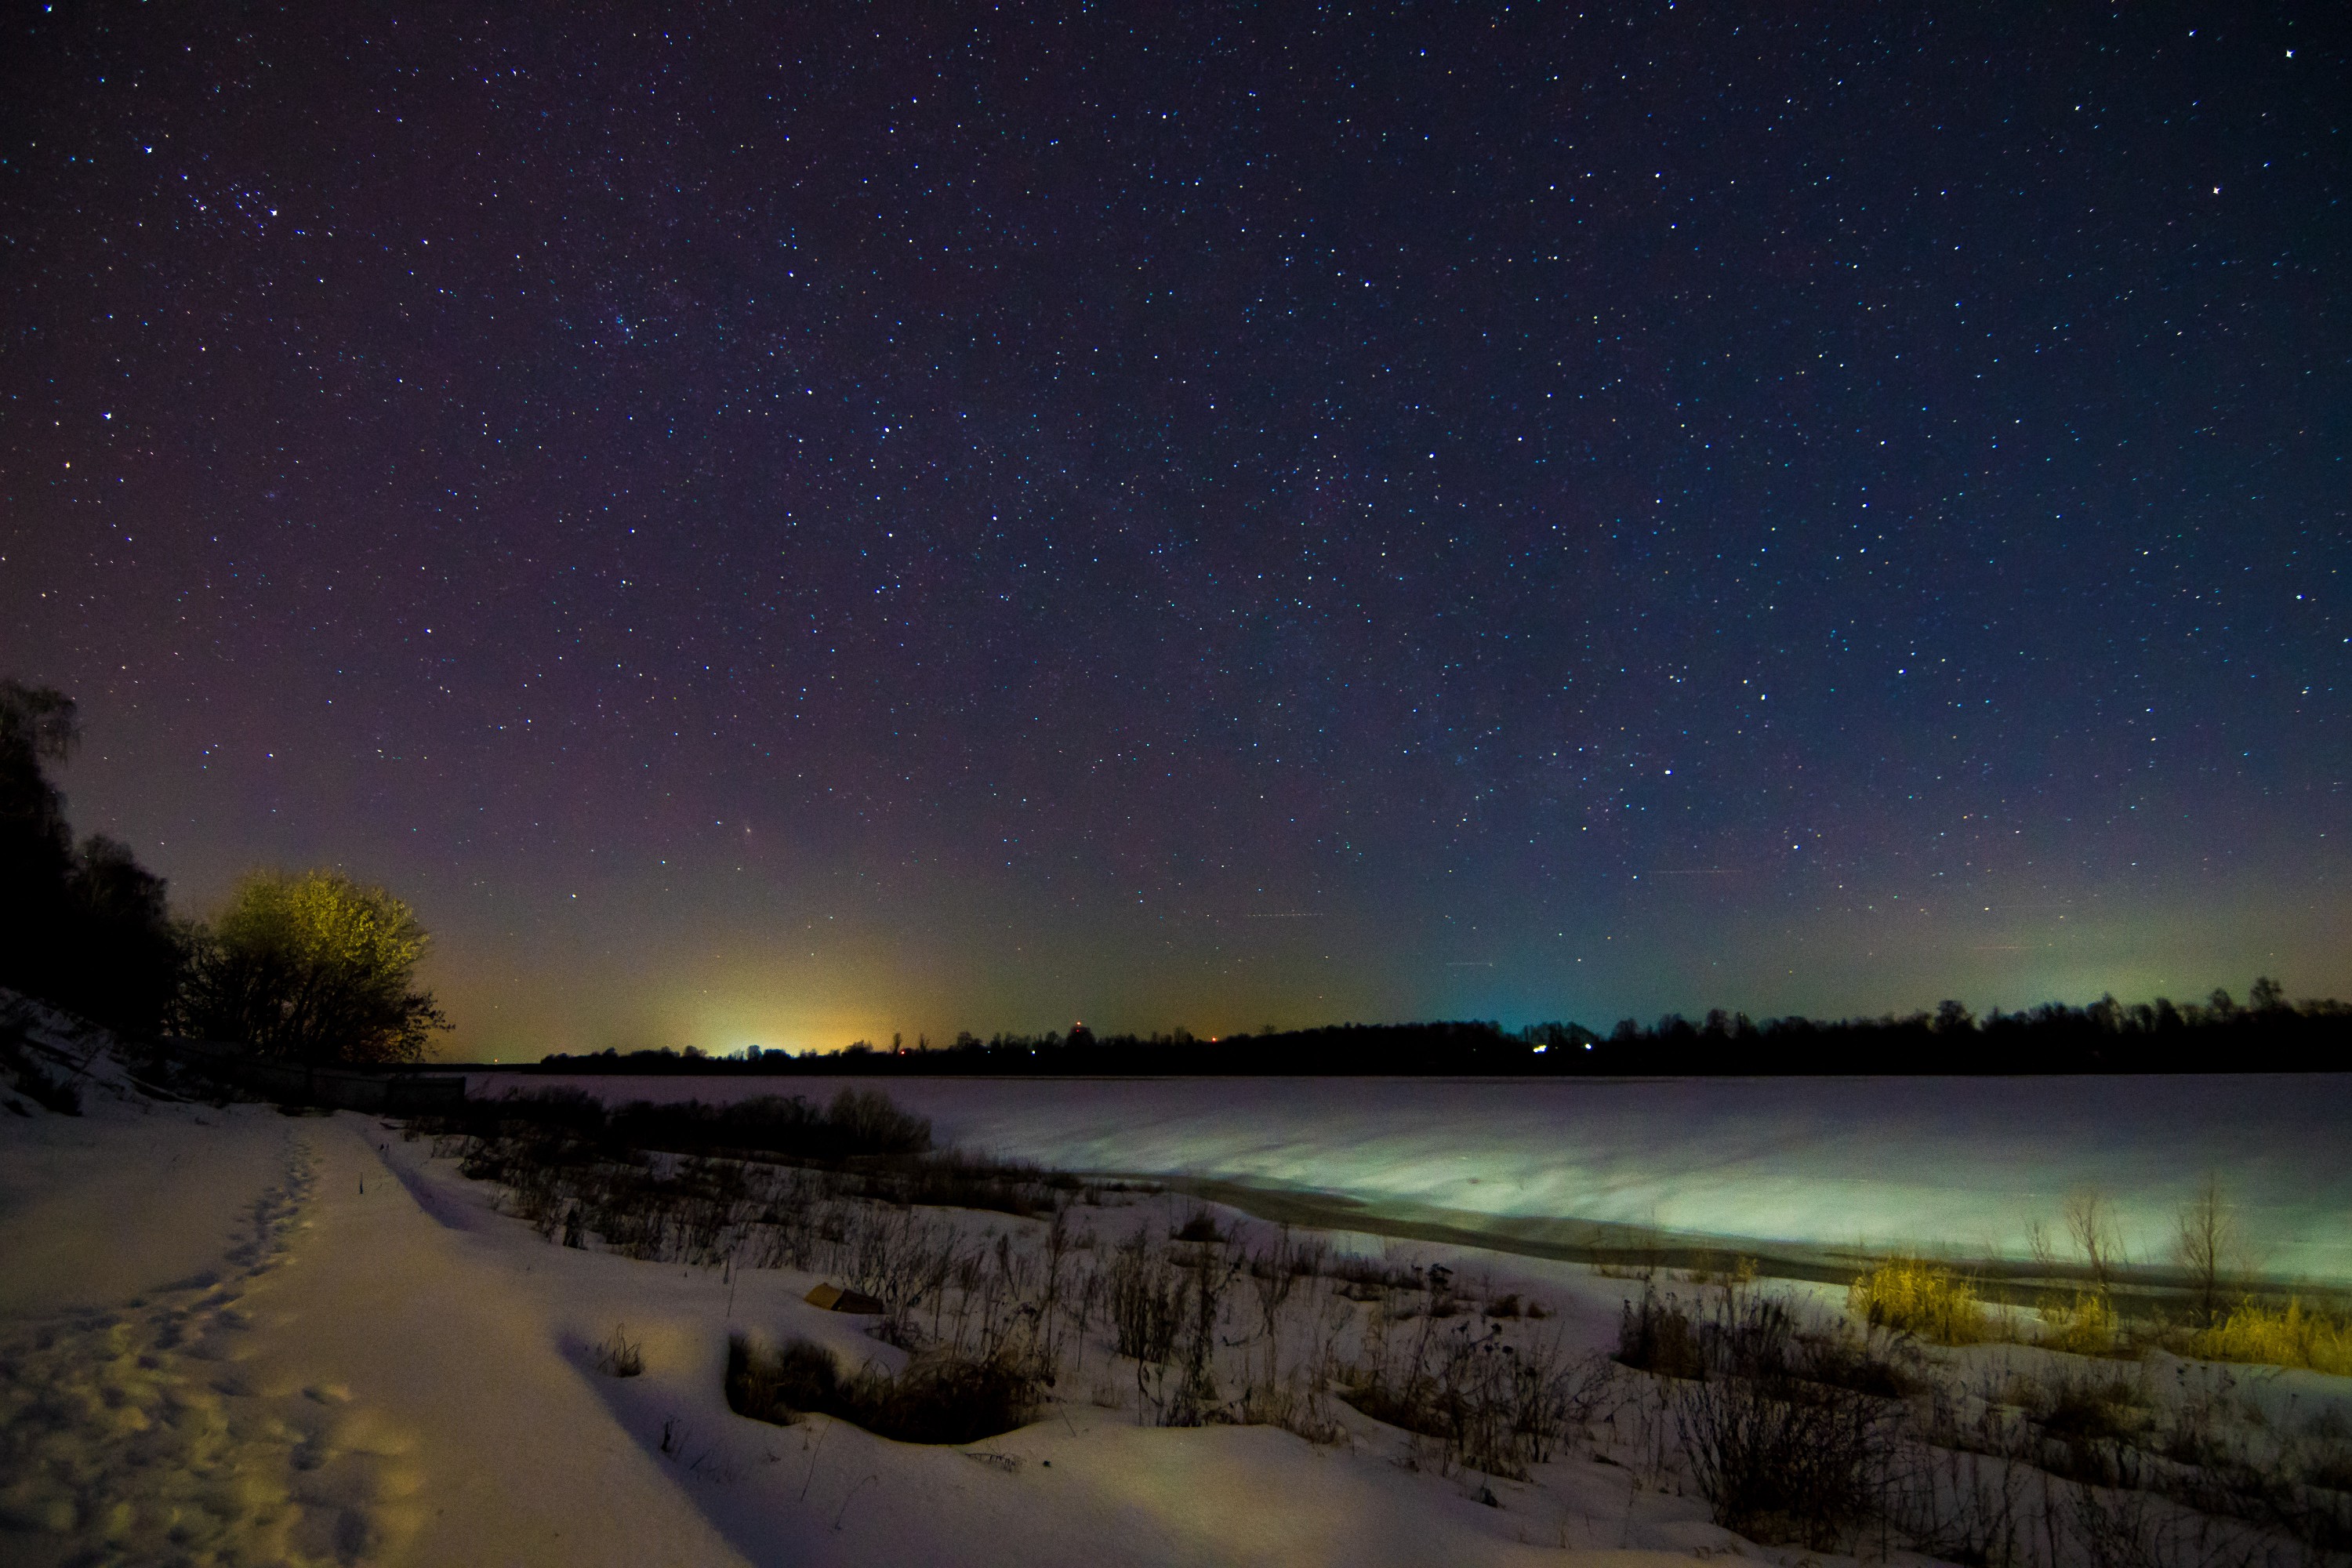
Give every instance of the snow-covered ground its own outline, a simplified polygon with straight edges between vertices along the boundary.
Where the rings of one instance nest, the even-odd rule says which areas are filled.
[[[748,1563],[1660,1563],[1730,1552],[1788,1563],[1821,1555],[1756,1547],[1707,1522],[1704,1507],[1577,1447],[1513,1482],[1420,1463],[1406,1436],[1337,1405],[1341,1441],[1315,1443],[1275,1426],[1159,1429],[1102,1389],[1060,1388],[1033,1426],[961,1447],[899,1445],[822,1415],[782,1428],[733,1415],[721,1391],[729,1334],[817,1340],[846,1363],[894,1368],[905,1354],[802,1299],[817,1277],[790,1269],[687,1268],[551,1244],[421,1142],[373,1119],[174,1102],[145,1094],[101,1053],[84,1078],[85,1116],[0,1112],[0,1562]],[[1209,1175],[1457,1213],[1612,1219],[1723,1234],[2000,1245],[2075,1184],[2102,1186],[2147,1227],[2204,1168],[2219,1170],[2257,1218],[2273,1265],[2344,1278],[2347,1102],[2334,1080],[2233,1079],[2183,1083],[1616,1084],[913,1081],[886,1086],[950,1141],[1079,1168]],[[1570,1352],[1609,1345],[1630,1285],[1573,1263],[1359,1236],[1354,1245],[1546,1301]],[[622,1098],[787,1090],[828,1097],[835,1083],[629,1079],[598,1085]],[[1175,1217],[1175,1200],[1137,1199],[1147,1208],[1090,1215],[1105,1240]],[[644,1374],[618,1380],[596,1370],[595,1348],[619,1331],[644,1348]],[[2343,1380],[2272,1377],[2280,1399],[2336,1399]],[[979,1233],[1039,1223],[965,1215]]]
[[[1399,1468],[1392,1432],[1359,1421],[1369,1441],[1318,1447],[1277,1427],[1150,1428],[1073,1394],[1030,1427],[964,1447],[897,1445],[821,1415],[784,1429],[732,1415],[720,1388],[729,1332],[826,1342],[851,1365],[899,1354],[801,1299],[815,1278],[789,1271],[683,1268],[554,1246],[492,1206],[492,1192],[373,1119],[163,1102],[141,1094],[103,1059],[85,1080],[85,1116],[0,1110],[0,1222],[9,1292],[0,1313],[0,1561],[28,1565],[85,1562],[525,1563],[1497,1563],[1665,1561],[1736,1546],[1692,1499],[1639,1493],[1623,1470],[1583,1461],[1523,1485],[1450,1476]],[[593,1348],[619,1328],[644,1348],[644,1374],[622,1381],[595,1372]],[[1585,1278],[1578,1332],[1605,1337],[1618,1287]],[[1580,1288],[1563,1279],[1545,1285],[1563,1301]]]
[[[2161,1262],[2179,1208],[2210,1173],[2220,1177],[2242,1230],[2250,1266],[2279,1279],[2352,1285],[2352,1076],[2282,1074],[2274,1077],[1675,1080],[1327,1079],[892,1079],[880,1084],[898,1103],[932,1119],[941,1142],[1081,1171],[1210,1178],[1351,1199],[1377,1216],[1444,1220],[1459,1230],[1544,1220],[1572,1238],[1576,1222],[1604,1222],[1748,1241],[2023,1258],[2035,1221],[2063,1233],[2059,1212],[2070,1193],[2095,1190],[2112,1203],[2129,1257]],[[540,1076],[483,1072],[468,1081],[475,1095],[570,1086],[608,1100],[727,1100],[770,1092],[826,1100],[849,1079]]]

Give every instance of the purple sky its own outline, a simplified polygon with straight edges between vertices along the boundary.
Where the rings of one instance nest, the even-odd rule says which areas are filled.
[[[109,4],[16,14],[0,62],[0,669],[76,695],[89,742],[63,776],[78,827],[124,837],[199,913],[247,866],[335,864],[408,897],[438,939],[432,971],[467,1057],[663,1044],[818,1046],[969,1028],[1195,1028],[1441,1016],[1611,1022],[1673,1008],[1840,1013],[2243,988],[2266,971],[2297,994],[2347,987],[2347,63],[2338,8],[2074,10],[1276,8],[545,10],[480,23],[380,5],[179,14]]]

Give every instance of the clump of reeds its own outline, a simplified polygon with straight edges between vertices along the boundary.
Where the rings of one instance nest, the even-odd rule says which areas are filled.
[[[613,1334],[594,1348],[593,1363],[598,1371],[618,1379],[641,1375],[644,1370],[642,1342],[628,1340],[624,1326],[616,1325]]]
[[[2291,1298],[2283,1306],[2248,1299],[2214,1326],[2192,1336],[2190,1352],[2203,1359],[2304,1367],[2336,1375],[2352,1375],[2352,1319],[2321,1310],[2306,1310],[2300,1299]]]
[[[1853,1281],[1848,1293],[1848,1310],[1869,1325],[1910,1333],[1948,1345],[1973,1343],[1988,1337],[1987,1315],[1971,1284],[1946,1267],[1916,1258],[1892,1257]]]
[[[2077,1291],[2070,1300],[2053,1299],[2043,1303],[2039,1311],[2042,1326],[2039,1342],[2047,1348],[2082,1355],[2105,1355],[2115,1352],[2119,1321],[2111,1296],[2104,1290]]]

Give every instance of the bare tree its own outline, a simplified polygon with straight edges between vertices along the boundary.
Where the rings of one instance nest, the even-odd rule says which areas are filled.
[[[2210,1329],[2221,1319],[2223,1303],[2223,1274],[2237,1250],[2233,1223],[2228,1210],[2218,1173],[2208,1173],[2196,1193],[2177,1213],[2173,1258],[2184,1272],[2200,1325]]]
[[[2029,1252],[2036,1266],[2045,1277],[2053,1273],[2057,1266],[2056,1248],[2050,1236],[2046,1223],[2037,1215],[2027,1223],[2027,1238]]]
[[[2124,1261],[2120,1239],[2116,1227],[2111,1203],[2095,1188],[2082,1188],[2067,1196],[2062,1213],[2071,1240],[2103,1299],[2111,1296],[2116,1275]]]

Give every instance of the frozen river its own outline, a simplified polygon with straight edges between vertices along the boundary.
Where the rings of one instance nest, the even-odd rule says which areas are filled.
[[[2247,1242],[2248,1263],[2270,1276],[2352,1285],[2352,1076],[2326,1075],[2128,1078],[1668,1080],[1307,1079],[1066,1079],[558,1077],[488,1072],[470,1075],[473,1094],[577,1086],[608,1099],[735,1099],[770,1092],[827,1100],[845,1083],[877,1088],[933,1121],[940,1141],[1073,1170],[1200,1179],[1350,1200],[1377,1215],[1566,1236],[1570,1221],[1834,1249],[1915,1247],[1974,1258],[2025,1257],[2029,1226],[2039,1219],[2063,1237],[2059,1209],[2071,1192],[2095,1190],[2112,1202],[2131,1259],[2162,1263],[2176,1211],[2210,1172],[2219,1176]]]

